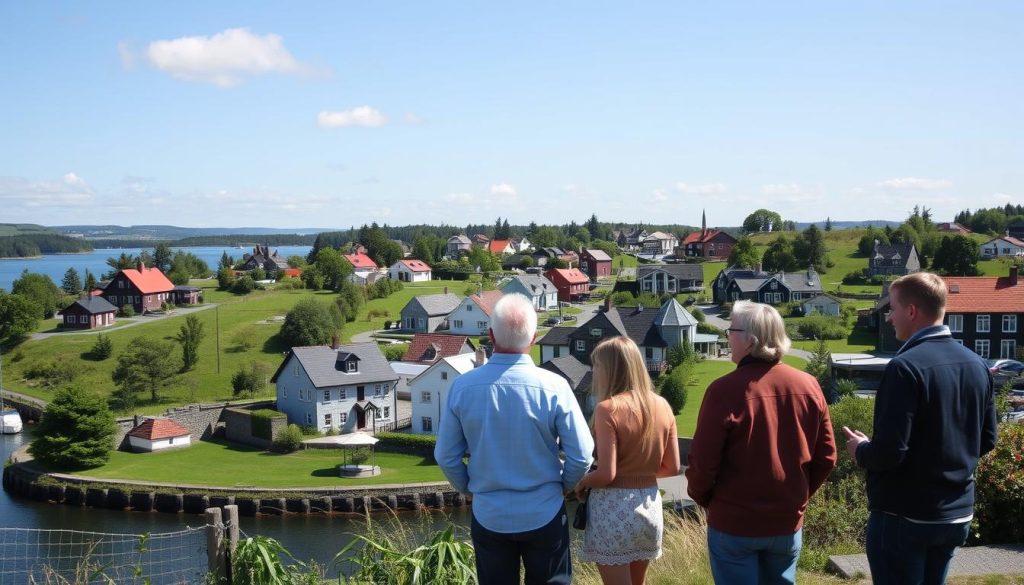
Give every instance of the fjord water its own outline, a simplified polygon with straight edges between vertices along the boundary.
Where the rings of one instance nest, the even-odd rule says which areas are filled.
[[[17,279],[24,270],[47,275],[59,286],[68,268],[75,268],[83,281],[87,269],[98,279],[111,268],[105,263],[108,257],[118,257],[123,253],[137,256],[143,250],[153,253],[153,247],[132,248],[95,249],[91,252],[76,254],[50,254],[32,258],[0,259],[0,288],[10,292],[13,281]],[[244,254],[252,254],[252,247],[208,246],[210,247],[192,247],[172,248],[172,252],[180,250],[191,253],[206,262],[212,271],[216,271],[220,259],[225,252],[237,262],[241,260]],[[276,250],[280,256],[286,258],[292,255],[307,256],[312,246],[271,246],[271,251]]]

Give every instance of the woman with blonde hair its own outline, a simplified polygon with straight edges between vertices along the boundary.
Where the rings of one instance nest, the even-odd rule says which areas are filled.
[[[668,403],[655,393],[642,356],[636,344],[627,337],[614,337],[601,342],[590,355],[593,371],[592,393],[596,403],[591,425],[596,437],[597,466],[576,485],[577,498],[587,498],[589,517],[580,558],[597,563],[604,585],[643,585],[649,562],[661,556],[663,517],[657,478],[677,475],[681,472],[675,419]]]

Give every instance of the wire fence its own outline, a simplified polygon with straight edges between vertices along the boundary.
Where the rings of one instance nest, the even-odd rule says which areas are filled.
[[[133,584],[170,585],[204,583],[209,569],[207,559],[207,527],[201,526],[176,532],[156,534],[116,534],[62,530],[0,528],[0,584],[39,585]]]

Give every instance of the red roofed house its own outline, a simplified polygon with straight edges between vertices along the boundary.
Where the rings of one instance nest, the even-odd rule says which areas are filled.
[[[489,251],[494,254],[503,255],[509,255],[515,253],[516,249],[511,245],[511,241],[507,239],[501,240],[494,239],[489,241],[487,245]]]
[[[1008,277],[943,277],[948,289],[945,322],[955,339],[986,359],[1017,359],[1018,348],[1024,347],[1024,284],[1019,281],[1019,268],[1011,265]],[[878,301],[875,311],[876,323],[879,327],[879,351],[896,351],[903,344],[896,339],[892,326],[883,319],[889,309],[889,299],[887,295]]]
[[[172,420],[163,418],[147,418],[146,420],[127,433],[130,449],[137,452],[151,452],[159,450],[189,446],[191,442],[191,432],[186,428]]]
[[[554,284],[558,291],[558,297],[559,301],[567,301],[578,300],[589,292],[589,277],[578,269],[572,268],[568,269],[552,269],[544,275]]]
[[[415,259],[404,259],[398,261],[389,268],[389,278],[405,282],[423,282],[431,280],[431,267],[421,260]]]
[[[136,269],[122,269],[117,274],[108,284],[105,288],[102,295],[107,301],[116,307],[120,308],[126,305],[131,305],[135,312],[141,314],[147,311],[160,309],[162,303],[174,301],[173,297],[174,285],[158,268],[147,268],[140,262]]]
[[[348,279],[357,284],[366,284],[371,274],[376,273],[379,267],[375,263],[367,254],[360,252],[343,255],[343,258],[353,266],[354,272]]]
[[[498,289],[468,296],[448,315],[449,333],[458,335],[481,336],[487,335],[490,327],[490,317],[494,306],[504,293]]]
[[[723,231],[712,229],[704,229],[689,234],[685,237],[681,246],[683,253],[686,257],[699,257],[718,260],[726,260],[729,256],[733,247],[737,242],[736,238]]]
[[[295,278],[300,278],[303,273],[303,269],[299,268],[287,268],[282,271],[284,277]]]
[[[401,360],[405,362],[430,364],[444,358],[466,353],[474,353],[476,349],[469,337],[461,335],[453,335],[434,333],[419,333],[414,336]]]

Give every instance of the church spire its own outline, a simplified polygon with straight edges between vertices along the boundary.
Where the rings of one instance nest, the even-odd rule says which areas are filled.
[[[706,210],[702,210],[702,237],[706,235],[707,231],[706,222]]]

